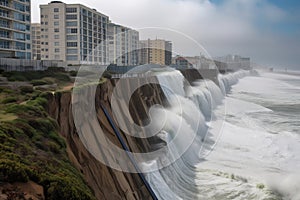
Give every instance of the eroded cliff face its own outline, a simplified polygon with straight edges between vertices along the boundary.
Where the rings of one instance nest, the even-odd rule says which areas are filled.
[[[49,95],[47,109],[51,117],[55,119],[58,123],[60,128],[60,133],[66,140],[68,147],[67,149],[69,157],[71,161],[77,169],[81,171],[87,183],[92,189],[97,199],[144,199],[152,199],[145,186],[138,175],[139,174],[124,173],[110,168],[101,163],[92,156],[87,150],[81,141],[77,133],[74,123],[71,100],[72,96],[71,92],[65,92],[61,93],[57,93],[53,95]],[[147,119],[148,109],[155,104],[165,105],[164,96],[160,86],[153,84],[145,85],[134,92],[130,101],[130,112],[133,119],[137,124],[143,124]],[[106,107],[111,114],[110,100],[113,89],[116,84],[117,80],[107,80],[106,82],[98,86],[96,93],[97,100],[95,99],[98,116],[98,120],[106,136],[105,140],[110,140],[121,148],[121,146],[111,127],[99,105],[100,103]],[[151,151],[151,139],[138,139],[122,133],[123,138],[125,139],[131,151],[136,152],[140,152]],[[131,87],[129,83],[126,87],[131,92]]]

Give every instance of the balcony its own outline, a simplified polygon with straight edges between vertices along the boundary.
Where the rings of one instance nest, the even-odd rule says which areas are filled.
[[[0,45],[0,49],[3,49],[13,51],[26,51],[26,49],[22,47],[15,46],[9,45]]]

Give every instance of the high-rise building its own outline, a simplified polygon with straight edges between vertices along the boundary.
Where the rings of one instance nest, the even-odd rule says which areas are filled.
[[[30,32],[31,14],[30,10],[31,4],[30,0],[1,0],[0,3],[0,58],[12,58],[27,59],[31,59],[31,43]]]
[[[58,1],[53,1],[48,4],[40,6],[41,14],[41,60],[60,60],[65,61],[69,64],[77,65],[82,64],[107,64],[108,60],[108,46],[106,41],[109,18],[105,15],[100,13],[93,9],[80,4],[68,4]]]
[[[32,48],[32,59],[35,60],[40,60],[41,58],[41,27],[39,23],[32,23],[31,26],[31,32]]]
[[[141,40],[140,43],[140,64],[153,64],[166,65],[170,65],[172,62],[172,44],[170,41],[166,41],[161,39],[152,40],[148,39],[149,40]]]
[[[139,32],[130,28],[112,23],[111,22],[108,26],[109,49],[109,59],[110,63],[115,64],[119,66],[127,66],[138,65],[138,54],[139,36]]]

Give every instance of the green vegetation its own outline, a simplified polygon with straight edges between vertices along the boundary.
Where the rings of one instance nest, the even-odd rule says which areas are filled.
[[[260,183],[261,184],[257,184],[256,187],[259,189],[264,189],[265,187],[265,185]]]
[[[12,102],[17,102],[18,98],[16,97],[8,97],[4,99],[3,99],[1,103],[3,104],[14,103]]]
[[[1,74],[9,80],[7,81],[15,81],[28,82],[32,84],[34,86],[51,85],[55,83],[56,83],[61,86],[65,86],[67,84],[71,83],[71,81],[70,74],[64,70],[64,68],[51,67],[44,71],[30,71],[22,72],[16,71],[8,72],[4,72]]]
[[[49,83],[43,80],[33,80],[30,82],[33,86],[36,86],[45,85]]]
[[[1,89],[0,94],[2,100],[0,103],[0,182],[10,182],[8,183],[33,181],[43,186],[46,199],[52,200],[63,199],[74,199],[86,200],[95,199],[91,190],[87,185],[79,171],[75,168],[69,160],[66,151],[66,145],[65,141],[58,133],[58,124],[48,114],[45,109],[48,102],[47,97],[49,94],[39,92],[25,86],[19,90]]]

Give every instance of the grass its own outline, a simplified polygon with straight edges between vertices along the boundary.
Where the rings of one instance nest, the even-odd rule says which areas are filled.
[[[40,86],[51,85],[56,83],[59,87],[64,87],[72,82],[71,78],[70,77],[70,73],[65,71],[64,68],[59,68],[53,67],[43,71],[34,71],[18,72],[20,71],[4,72],[3,71],[2,76],[6,77],[10,82],[18,81],[31,83],[34,86]],[[32,89],[28,88],[28,86],[24,88],[23,89],[23,93],[30,93]]]
[[[2,111],[1,113],[0,111],[0,122],[11,121],[12,121],[18,118],[16,115],[10,113],[6,113]]]
[[[26,88],[28,90],[14,90],[2,89],[0,92],[1,99],[7,99],[0,102],[0,182],[8,182],[8,183],[32,181],[43,186],[46,199],[51,200],[61,199],[86,200],[95,199],[93,193],[84,180],[82,175],[71,163],[66,152],[66,142],[58,133],[58,125],[55,120],[50,117],[44,108],[48,104],[47,95],[48,94]]]

